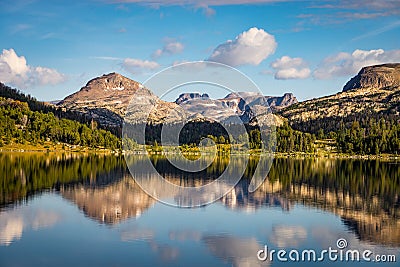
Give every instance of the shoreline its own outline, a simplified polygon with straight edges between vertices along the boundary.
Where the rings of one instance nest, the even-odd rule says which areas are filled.
[[[11,148],[6,146],[0,147],[0,153],[75,153],[98,154],[121,154],[121,150],[114,150],[102,148],[93,148],[76,146],[74,147],[68,147],[68,149],[63,148],[61,145],[57,145],[57,147],[53,146],[54,147],[38,146],[36,147],[31,145],[25,146],[27,145],[16,146],[14,144]]]
[[[334,153],[327,154],[317,153],[305,153],[301,152],[287,153],[277,152],[276,154],[275,152],[275,157],[284,158],[316,158],[337,159],[364,159],[366,160],[381,159],[400,160],[400,155],[391,154],[369,155],[354,154]]]
[[[369,155],[350,154],[340,153],[320,153],[292,152],[275,152],[273,157],[280,158],[295,158],[299,159],[306,158],[333,159],[355,159],[372,160],[376,159],[385,160],[400,160],[400,155],[391,154]],[[96,149],[84,147],[77,147],[73,149],[46,148],[38,147],[34,148],[30,147],[21,148],[13,147],[14,148],[0,147],[0,153],[66,153],[89,154],[116,155],[123,155],[127,153],[125,151],[117,150],[113,150],[101,148],[96,148]],[[183,155],[198,156],[201,155],[196,152],[184,152]],[[162,152],[150,152],[149,154],[153,156],[166,154]],[[140,150],[136,151],[131,154],[138,155],[144,155],[143,151]],[[235,151],[236,153],[230,154],[234,156],[239,156],[245,153],[242,153]],[[250,156],[255,156],[260,155],[260,152],[249,153]],[[229,153],[225,153],[223,154],[229,155]]]

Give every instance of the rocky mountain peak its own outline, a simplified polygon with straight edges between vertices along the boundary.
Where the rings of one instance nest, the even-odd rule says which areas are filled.
[[[293,104],[298,103],[298,102],[297,98],[292,94],[294,93],[286,93],[281,97],[279,97],[277,102],[276,105],[276,106],[285,107],[289,106]]]
[[[179,96],[175,101],[175,103],[179,105],[180,104],[188,100],[200,98],[204,99],[208,99],[209,97],[210,96],[206,93],[201,94],[199,93],[183,93],[179,95]]]
[[[388,87],[396,87],[400,86],[400,63],[391,63],[389,64],[375,65],[362,68],[359,73],[348,81],[344,87],[343,92],[355,89],[366,88],[371,88],[378,89]]]
[[[87,83],[86,86],[81,89],[86,91],[93,90],[103,90],[107,92],[108,90],[113,91],[117,90],[118,91],[126,90],[135,91],[143,87],[141,84],[128,78],[123,76],[120,74],[113,72],[111,73],[102,75],[102,76],[94,78]]]
[[[284,93],[283,98],[283,99],[287,100],[291,99],[295,99],[296,97],[292,94],[294,93]]]
[[[60,102],[57,105],[63,108],[84,113],[88,115],[102,124],[114,127],[119,127],[122,123],[122,117],[125,113],[127,107],[133,95],[139,90],[142,95],[149,98],[154,98],[154,95],[140,83],[113,72],[90,80],[87,84],[78,91],[68,96]]]
[[[297,98],[292,94],[294,93],[286,93],[282,96],[265,96],[266,99],[271,109],[276,110],[278,110],[292,105],[298,103],[298,102]]]

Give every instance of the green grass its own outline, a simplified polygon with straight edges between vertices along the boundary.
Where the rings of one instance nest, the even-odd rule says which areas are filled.
[[[112,152],[111,150],[102,148],[101,147],[97,148],[84,147],[76,145],[72,145],[58,142],[59,143],[54,143],[50,141],[46,141],[41,143],[33,144],[26,142],[25,144],[17,143],[15,139],[9,144],[5,144],[4,141],[1,147],[0,145],[0,151],[21,152],[79,152],[102,152],[100,153],[108,152]]]

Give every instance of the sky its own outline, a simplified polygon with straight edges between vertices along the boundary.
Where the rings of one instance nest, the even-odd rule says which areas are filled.
[[[356,1],[344,0],[333,1],[235,0],[127,0],[57,1],[15,0],[17,1],[0,1],[0,81],[44,101],[61,99],[83,87],[90,79],[111,72],[116,72],[139,82],[144,82],[153,75],[163,69],[183,62],[205,60],[222,63],[236,68],[254,81],[265,95],[282,95],[286,92],[292,92],[300,101],[331,94],[341,91],[344,84],[364,66],[392,62],[400,62],[400,1],[394,0],[383,1],[373,0]]]

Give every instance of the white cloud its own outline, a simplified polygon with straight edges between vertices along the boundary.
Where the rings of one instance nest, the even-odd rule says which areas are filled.
[[[288,56],[284,56],[280,58],[271,63],[271,66],[275,69],[283,69],[293,67],[297,67],[305,65],[305,64],[302,58],[292,58]]]
[[[202,240],[206,245],[210,252],[223,260],[230,265],[239,267],[242,266],[270,266],[271,263],[269,259],[263,262],[259,261],[255,255],[254,251],[257,252],[261,246],[255,238],[241,238],[233,236],[227,235],[207,235],[202,237]]]
[[[65,79],[64,75],[59,73],[57,70],[49,68],[43,67],[37,66],[39,67],[31,67],[31,73],[34,73],[31,77],[31,81],[30,82],[34,84],[42,85],[53,84],[51,85],[57,84],[65,80]]]
[[[21,56],[21,57],[18,56],[13,49],[8,50],[4,49],[3,49],[2,53],[0,56],[0,63],[4,68],[8,68],[10,73],[11,71],[15,76],[20,75],[22,75],[21,76],[25,74],[29,71],[25,57]],[[2,72],[4,72],[4,69],[2,69]]]
[[[166,40],[164,45],[162,49],[158,49],[154,52],[152,56],[153,58],[157,58],[164,55],[171,55],[175,54],[180,53],[184,50],[184,45],[181,43],[173,40],[167,39],[169,40]]]
[[[274,226],[272,230],[273,232],[271,236],[271,241],[281,248],[288,247],[297,247],[303,242],[304,242],[307,237],[307,231],[304,227],[300,226],[292,225],[294,226],[287,226],[282,225],[278,226]]]
[[[122,66],[123,68],[128,71],[134,74],[140,73],[144,71],[145,70],[153,70],[158,68],[159,66],[159,64],[157,62],[153,61],[137,59],[129,58],[125,58],[122,64]]]
[[[327,57],[318,67],[313,74],[315,78],[320,79],[329,79],[338,76],[348,76],[357,74],[361,68],[366,66],[387,63],[400,62],[400,50],[396,50],[384,51],[383,49],[369,50],[361,50],[357,49],[352,53],[341,52],[333,56]]]
[[[18,216],[13,217],[11,216],[7,216],[7,214],[1,214],[3,215],[0,220],[0,245],[6,245],[6,246],[10,245],[13,241],[21,239],[23,231],[24,226],[24,222],[22,217]]]
[[[283,69],[276,72],[274,77],[279,80],[296,79],[304,79],[309,77],[311,72],[309,68],[303,68],[299,69],[293,68],[289,68],[287,69]]]
[[[59,222],[62,219],[63,215],[55,211],[51,210],[44,210],[40,209],[34,210],[26,206],[25,207],[8,211],[0,212],[0,246],[7,246],[18,240],[20,240],[22,236],[24,231],[37,230],[41,228],[47,228],[52,226]]]
[[[50,84],[52,85],[60,83],[65,81],[65,76],[54,69],[39,66],[35,67],[28,65],[26,60],[24,56],[18,56],[14,50],[15,49],[3,49],[2,54],[0,54],[0,80],[1,82],[24,88],[37,86],[38,85],[46,85]]]
[[[302,58],[296,57],[298,58],[292,58],[288,56],[284,56],[280,58],[271,63],[271,67],[276,70],[275,75],[274,74],[275,79],[284,79],[282,80],[291,79],[304,79],[309,77],[311,72],[309,68],[308,69],[307,64]]]
[[[277,45],[274,36],[264,31],[265,30],[254,27],[247,31],[243,32],[236,37],[235,40],[229,40],[215,48],[212,54],[208,59],[208,60],[222,63],[233,66],[246,65],[244,64],[255,65],[259,65],[262,61],[275,52]]]

